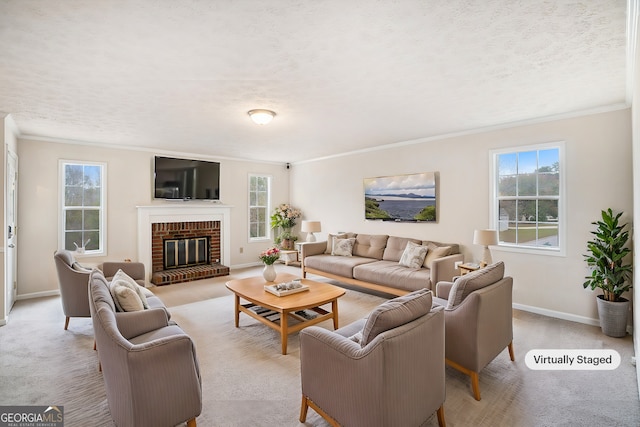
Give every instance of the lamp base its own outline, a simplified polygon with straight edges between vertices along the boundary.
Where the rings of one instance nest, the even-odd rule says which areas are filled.
[[[316,238],[314,234],[311,232],[307,233],[306,242],[316,242]]]

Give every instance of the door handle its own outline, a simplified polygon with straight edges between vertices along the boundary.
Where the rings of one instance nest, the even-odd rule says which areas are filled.
[[[15,245],[13,244],[9,244],[8,247],[11,248],[15,248]]]

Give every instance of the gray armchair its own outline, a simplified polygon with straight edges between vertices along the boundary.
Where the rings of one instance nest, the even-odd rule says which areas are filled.
[[[57,273],[63,309],[63,311],[66,317],[64,329],[67,330],[69,325],[70,317],[91,317],[88,298],[88,285],[91,269],[81,266],[74,258],[73,252],[66,250],[58,250],[54,252],[54,257]],[[145,269],[143,263],[135,262],[104,262],[102,266],[105,275],[110,279],[120,269],[142,286],[145,286]]]
[[[110,412],[115,424],[120,427],[172,427],[184,422],[190,427],[196,427],[196,417],[200,415],[202,407],[201,378],[193,341],[179,326],[169,321],[166,310],[162,308],[151,308],[139,311],[117,313],[107,279],[98,269],[92,271],[89,282],[89,300],[98,353],[102,369]]]
[[[512,294],[513,278],[504,276],[504,265],[502,261],[457,278],[454,282],[439,282],[436,286],[436,297],[434,303],[445,307],[445,323],[446,361],[448,365],[470,376],[475,400],[481,400],[479,385],[479,372],[506,348],[508,348],[510,359],[514,362],[512,316]]]
[[[437,411],[438,422],[441,427],[445,426],[443,403],[445,399],[444,328],[444,312],[441,306],[432,309],[432,292],[423,289],[383,303],[366,318],[334,331],[312,326],[300,331],[300,350],[302,397],[300,421],[305,423],[308,407],[312,408],[332,425],[355,426],[397,426],[408,427],[421,425]]]
[[[88,299],[88,285],[90,270],[82,267],[75,260],[72,252],[65,250],[59,250],[54,253],[54,257],[57,273],[63,310],[66,317],[65,321],[64,330],[68,329],[70,317],[91,317]]]

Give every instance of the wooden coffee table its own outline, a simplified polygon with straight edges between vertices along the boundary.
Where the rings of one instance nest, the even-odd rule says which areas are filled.
[[[296,332],[308,326],[314,325],[332,318],[334,330],[338,328],[338,298],[345,294],[344,289],[328,284],[305,279],[300,280],[302,284],[309,286],[310,290],[284,296],[276,296],[264,290],[264,285],[290,281],[298,278],[298,276],[286,273],[279,273],[274,282],[266,282],[262,276],[232,280],[226,283],[226,287],[235,294],[235,326],[239,328],[239,318],[240,312],[244,313],[279,332],[281,336],[282,354],[287,354],[287,340],[288,334]],[[255,306],[260,306],[280,314],[280,320],[271,321],[250,309]],[[295,312],[310,309],[318,315],[314,318],[308,319]],[[331,303],[331,312],[327,311],[319,306]],[[299,322],[289,326],[289,316]],[[241,298],[250,302],[246,304],[239,303]]]

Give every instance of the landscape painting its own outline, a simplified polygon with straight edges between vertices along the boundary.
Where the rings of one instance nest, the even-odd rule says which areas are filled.
[[[424,173],[370,178],[364,178],[365,218],[371,220],[377,220],[403,222],[436,222],[437,208],[436,172],[428,172]]]

